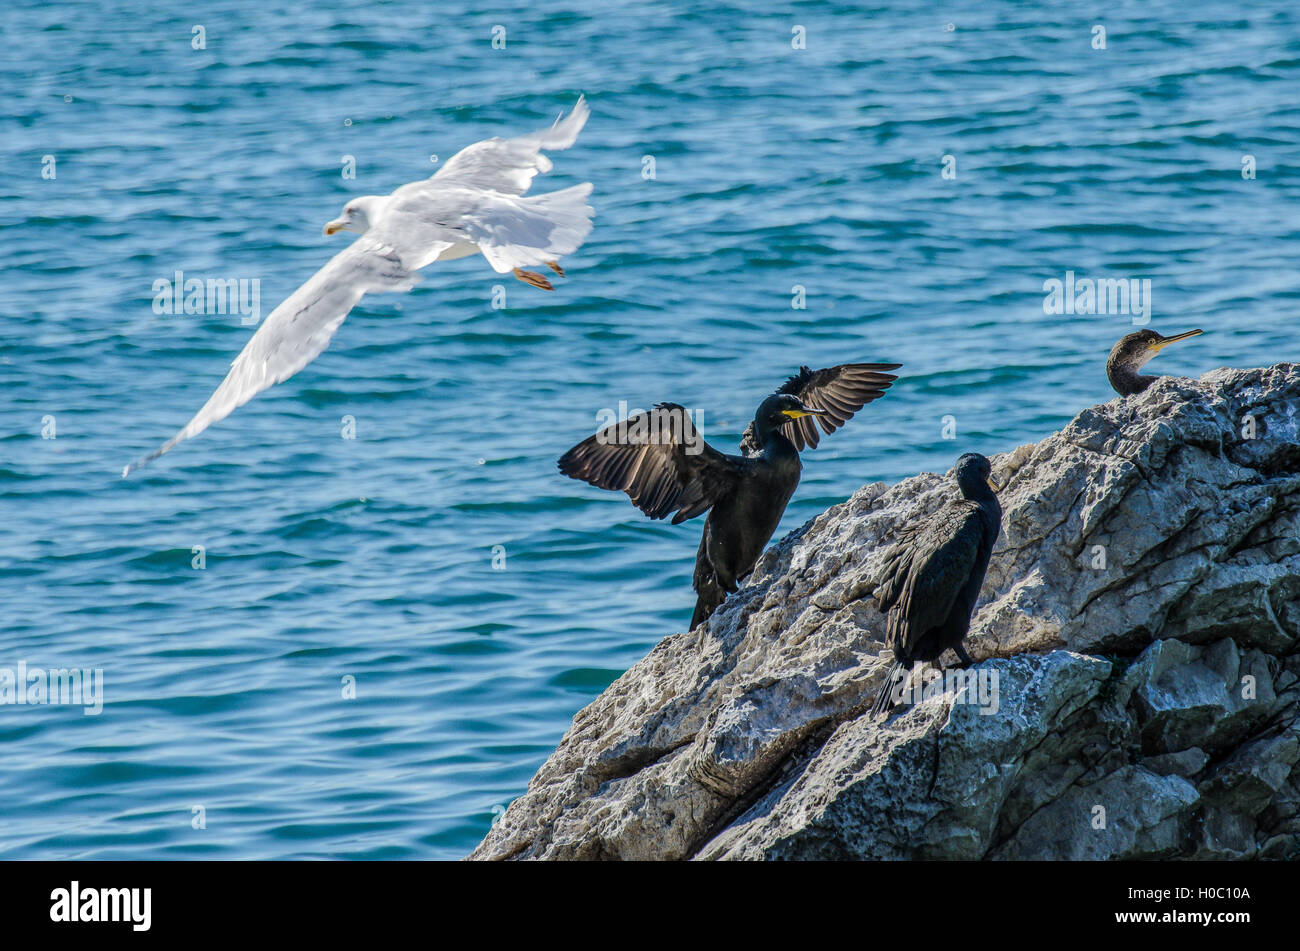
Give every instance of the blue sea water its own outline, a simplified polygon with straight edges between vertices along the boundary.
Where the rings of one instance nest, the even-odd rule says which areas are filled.
[[[730,450],[759,400],[800,364],[898,360],[901,382],[808,456],[782,534],[869,482],[946,469],[963,450],[1003,451],[1056,430],[1083,407],[1110,399],[1102,359],[1132,318],[1045,314],[1043,282],[1076,276],[1150,279],[1152,328],[1207,332],[1160,355],[1152,370],[1182,374],[1295,359],[1300,239],[1300,12],[1292,5],[1118,1],[1103,7],[982,2],[738,4],[317,1],[283,12],[253,0],[177,3],[8,0],[0,14],[0,220],[4,265],[0,307],[0,666],[102,668],[103,713],[68,706],[0,705],[0,858],[458,858],[471,849],[560,739],[574,712],[688,618],[699,521],[676,527],[644,519],[625,499],[558,476],[555,458],[595,428],[597,411],[670,399],[702,411],[705,436]],[[179,429],[208,396],[252,331],[237,315],[156,315],[152,283],[174,276],[259,280],[264,315],[341,246],[320,232],[348,198],[425,177],[466,143],[546,126],[582,92],[593,107],[588,128],[534,192],[593,181],[596,227],[552,295],[497,276],[479,257],[434,265],[412,294],[367,297],[315,363],[127,481],[120,468]]]

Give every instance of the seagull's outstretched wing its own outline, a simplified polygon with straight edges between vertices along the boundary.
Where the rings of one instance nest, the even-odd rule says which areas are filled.
[[[398,253],[364,235],[334,257],[268,316],[233,362],[229,374],[190,422],[176,435],[151,454],[124,468],[123,477],[169,451],[180,441],[195,436],[267,388],[291,377],[325,350],[338,327],[365,293],[408,290],[421,280],[421,275],[404,267]]]
[[[472,144],[454,155],[430,180],[443,184],[459,183],[478,189],[518,196],[525,194],[537,172],[549,172],[553,165],[541,150],[563,150],[573,146],[591,111],[581,95],[569,116],[558,118],[551,128],[519,137],[507,139],[496,137]]]
[[[590,112],[581,96],[569,116],[558,120],[553,128],[512,139],[495,138],[475,143],[455,155],[434,177],[405,185],[391,195],[377,230],[378,237],[399,251],[408,268],[422,268],[437,258],[427,250],[432,239],[444,239],[454,244],[467,241],[477,246],[497,273],[508,273],[514,269],[548,264],[576,251],[591,232],[594,209],[586,203],[593,185],[586,183],[546,194],[524,197],[535,175],[553,168],[543,149],[568,149],[575,141]]]

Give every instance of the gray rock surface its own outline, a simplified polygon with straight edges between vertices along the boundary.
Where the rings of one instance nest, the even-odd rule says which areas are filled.
[[[1087,409],[1060,432],[992,459],[1006,516],[967,642],[987,694],[976,683],[936,690],[883,721],[865,712],[888,667],[883,620],[872,598],[877,568],[899,525],[932,512],[955,487],[948,477],[924,473],[893,486],[870,484],[770,548],[746,584],[699,630],[670,636],[578,714],[558,748],[471,856],[476,859],[990,859],[1293,858],[1300,851],[1300,366],[1286,364],[1259,370],[1219,370],[1198,381],[1164,378],[1143,394]]]

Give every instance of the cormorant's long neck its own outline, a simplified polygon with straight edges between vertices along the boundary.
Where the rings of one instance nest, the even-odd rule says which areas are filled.
[[[1002,512],[1001,506],[996,494],[984,480],[977,480],[971,485],[965,485],[961,487],[963,496],[968,500],[975,502],[979,505],[996,521],[1000,523]]]
[[[1118,361],[1107,361],[1107,375],[1109,381],[1116,392],[1123,396],[1135,395],[1142,392],[1150,386],[1157,378],[1153,376],[1139,374],[1136,366]]]
[[[781,430],[781,424],[773,425],[756,416],[753,422],[754,432],[758,444],[764,452],[787,450],[797,456],[797,450],[792,442]]]

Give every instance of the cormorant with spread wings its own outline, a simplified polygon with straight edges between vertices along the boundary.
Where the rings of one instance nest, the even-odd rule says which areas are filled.
[[[801,477],[800,450],[818,445],[822,433],[833,433],[866,404],[880,397],[897,377],[889,373],[901,364],[860,362],[813,371],[805,366],[759,406],[741,441],[742,455],[723,454],[707,444],[696,431],[686,408],[668,402],[602,430],[566,452],[558,462],[561,473],[601,488],[626,492],[636,507],[654,520],[672,515],[673,525],[708,512],[698,553],[693,585],[698,597],[690,629],[707,619],[752,569],[775,530]]]

